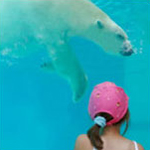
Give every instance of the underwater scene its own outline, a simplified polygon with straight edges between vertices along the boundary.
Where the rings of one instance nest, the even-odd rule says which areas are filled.
[[[150,150],[150,115],[149,111],[150,107],[150,27],[150,0],[86,0],[0,0],[0,150],[74,150],[75,142],[79,134],[86,134],[89,129],[94,123],[91,119],[88,113],[88,105],[91,92],[95,85],[107,81],[114,82],[119,86],[124,88],[129,97],[129,104],[130,118],[129,127],[125,137],[142,144],[145,150]],[[122,126],[122,131],[124,130],[124,126]]]

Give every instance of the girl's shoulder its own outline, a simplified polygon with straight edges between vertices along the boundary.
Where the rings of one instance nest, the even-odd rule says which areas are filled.
[[[143,146],[141,144],[134,141],[133,140],[134,145],[133,143],[134,147],[134,149],[137,150],[144,150]]]
[[[76,150],[82,150],[86,149],[87,150],[91,150],[93,147],[87,135],[88,134],[82,134],[78,136],[76,140],[75,149]]]
[[[126,145],[128,145],[128,149],[135,150],[144,150],[143,146],[135,141],[128,139],[124,137],[123,138],[122,142]],[[120,141],[120,143],[121,143],[121,142]],[[122,145],[123,145],[123,144],[122,143]],[[124,147],[125,147],[125,146],[124,145]]]
[[[85,139],[89,139],[87,135],[88,134],[82,134],[77,137],[77,138],[81,139],[84,138]]]

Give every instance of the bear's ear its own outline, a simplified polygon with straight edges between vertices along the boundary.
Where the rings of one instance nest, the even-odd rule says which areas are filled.
[[[101,29],[104,27],[102,22],[99,20],[96,21],[98,27]]]

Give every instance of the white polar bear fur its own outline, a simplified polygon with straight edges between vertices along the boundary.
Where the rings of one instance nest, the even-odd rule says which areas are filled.
[[[123,49],[123,45],[126,44],[126,47],[131,48],[131,46],[127,36],[123,30],[113,21],[101,10],[89,1],[85,0],[6,0],[0,2],[0,23],[1,21],[0,30],[1,30],[0,37],[2,39],[0,48],[1,54],[5,54],[11,55],[16,57],[24,56],[39,50],[36,48],[30,48],[30,42],[28,36],[34,38],[35,42],[32,43],[34,47],[36,42],[47,46],[48,51],[51,59],[51,63],[47,63],[43,66],[54,70],[69,81],[74,93],[74,101],[78,101],[82,96],[87,86],[87,78],[83,70],[75,56],[72,51],[69,45],[69,41],[71,37],[76,36],[80,36],[88,39],[94,42],[103,48],[107,52],[113,54],[118,54],[125,49]],[[121,41],[117,36],[119,34],[125,38]],[[3,52],[7,50],[6,54]]]

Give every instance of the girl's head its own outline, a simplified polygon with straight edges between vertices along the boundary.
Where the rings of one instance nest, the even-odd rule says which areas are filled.
[[[125,132],[127,130],[129,117],[128,104],[128,97],[122,88],[115,85],[114,83],[110,82],[104,82],[104,83],[96,85],[93,90],[90,98],[88,110],[91,117],[96,123],[88,132],[88,135],[92,143],[97,149],[101,150],[103,146],[103,143],[100,137],[99,132],[100,128],[103,128],[104,126],[119,125],[126,121],[127,123],[126,129]]]

